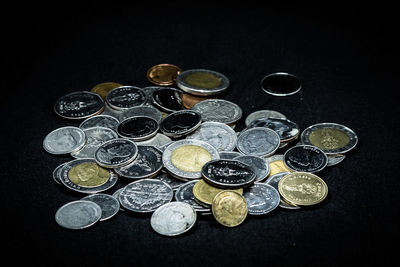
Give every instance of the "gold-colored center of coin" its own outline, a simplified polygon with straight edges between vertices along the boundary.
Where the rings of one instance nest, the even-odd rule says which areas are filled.
[[[278,161],[273,161],[269,163],[270,171],[269,177],[270,176],[271,176],[278,173],[285,172],[293,172],[287,168],[282,160],[276,160]]]
[[[91,90],[91,91],[98,94],[104,99],[105,99],[108,92],[115,88],[122,86],[123,85],[118,83],[112,82],[106,82],[95,85]]]
[[[190,172],[200,172],[204,164],[212,159],[211,154],[205,149],[199,146],[193,145],[185,145],[179,147],[172,152],[171,159],[172,164],[177,168],[183,171]]]
[[[207,205],[211,205],[213,200],[216,195],[222,191],[224,191],[224,189],[219,188],[212,186],[206,182],[202,179],[201,180],[200,180],[194,185],[193,190],[194,197],[199,201]],[[233,190],[241,195],[243,194],[243,190],[244,189],[241,188]]]
[[[350,141],[350,139],[348,135],[344,132],[338,129],[332,128],[321,128],[314,131],[309,135],[309,139],[312,145],[313,145],[324,150],[330,150],[339,149],[347,145]]]
[[[230,191],[222,191],[215,197],[212,203],[212,211],[215,218],[218,222],[225,226],[232,227],[236,226],[242,223],[245,219],[247,215],[248,209],[247,204],[243,196],[236,192]]]
[[[77,165],[71,168],[68,173],[68,177],[73,183],[82,187],[96,187],[105,184],[109,179],[109,171],[99,166],[95,163],[90,163],[86,162]]]
[[[209,73],[201,72],[197,72],[189,74],[185,78],[185,82],[190,85],[203,88],[215,88],[221,85],[222,81],[222,79],[213,74]]]

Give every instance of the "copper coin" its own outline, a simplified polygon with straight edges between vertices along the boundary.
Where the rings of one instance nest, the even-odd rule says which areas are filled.
[[[182,70],[178,67],[174,65],[170,64],[159,64],[150,68],[147,72],[147,77],[150,82],[157,85],[164,86],[168,86],[174,84],[178,75],[180,74]]]
[[[188,93],[184,93],[182,96],[182,106],[186,109],[190,109],[197,103],[204,100],[212,98],[213,97],[205,97],[193,95]]]
[[[118,83],[112,82],[106,82],[95,85],[90,91],[98,94],[105,100],[107,93],[113,89],[117,87],[119,87],[123,85]]]

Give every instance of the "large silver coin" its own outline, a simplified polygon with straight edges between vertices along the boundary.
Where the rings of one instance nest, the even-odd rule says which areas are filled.
[[[136,141],[137,146],[138,145],[156,146],[158,149],[162,149],[162,147],[172,142],[172,139],[169,137],[165,135],[160,133],[155,133],[157,134],[153,137],[149,139],[142,141]]]
[[[257,119],[264,118],[279,118],[286,119],[286,116],[281,113],[277,111],[271,110],[259,110],[250,114],[246,117],[245,122],[246,127],[248,127],[251,122]]]
[[[114,109],[123,111],[136,106],[141,106],[145,104],[147,100],[146,94],[141,88],[134,86],[121,86],[116,88],[115,88],[108,92],[106,96],[106,100],[109,106]]]
[[[43,143],[44,149],[49,153],[58,155],[71,153],[80,149],[84,146],[86,141],[85,134],[83,130],[77,127],[69,126],[65,126],[67,127],[62,127],[54,130],[45,136]]]
[[[258,156],[248,155],[242,155],[244,156],[239,156],[234,158],[234,160],[236,160],[246,164],[250,166],[255,172],[256,177],[254,182],[258,182],[263,180],[266,179],[270,172],[270,168],[268,163],[267,162],[264,158]]]
[[[296,93],[301,89],[302,85],[299,79],[294,75],[288,73],[282,72],[278,72],[276,73],[272,73],[264,77],[261,81],[261,87],[263,91],[271,95],[276,96],[287,96],[292,95]]]
[[[100,220],[102,211],[99,205],[91,201],[83,200],[76,200],[68,203],[60,207],[57,211],[55,215],[55,219],[58,224],[63,227],[69,229],[81,229],[89,227],[93,225]]]
[[[248,209],[248,214],[255,215],[264,215],[272,211],[277,208],[280,202],[280,196],[279,191],[270,185],[261,183],[254,183],[253,185],[245,189],[244,190],[243,195],[247,203]]]
[[[175,197],[176,201],[184,202],[189,204],[198,212],[210,212],[211,210],[210,208],[200,205],[195,199],[193,192],[193,189],[194,185],[200,180],[194,180],[185,183],[179,186],[179,187],[175,193]]]
[[[101,145],[95,152],[95,159],[97,163],[101,166],[108,168],[114,168],[126,165],[133,161],[137,157],[138,149],[136,143],[130,140],[126,139],[115,139],[106,142]]]
[[[82,198],[82,200],[86,200],[94,202],[100,206],[102,212],[101,216],[100,221],[103,221],[109,219],[115,215],[116,215],[120,208],[120,205],[118,200],[114,197],[108,194],[100,193],[96,194],[92,194]]]
[[[104,109],[104,102],[100,95],[92,92],[86,91],[76,91],[63,96],[59,98],[56,102],[54,106],[54,110],[56,114],[64,118],[71,119],[84,119],[97,114],[101,113]]]
[[[283,160],[285,166],[294,171],[314,173],[323,170],[327,165],[328,159],[324,152],[320,149],[314,146],[308,145],[299,145],[293,147],[289,149],[284,153]]]
[[[290,120],[286,119],[278,118],[261,118],[253,121],[249,124],[248,128],[259,127],[265,127],[273,130],[279,134],[281,141],[281,143],[290,141],[297,138],[300,133],[300,129],[298,125],[294,122]]]
[[[279,172],[281,173],[277,173],[269,177],[268,178],[264,183],[273,186],[277,191],[278,189],[278,185],[281,178],[288,174],[292,173],[290,172]],[[301,207],[294,204],[288,202],[281,198],[280,201],[279,205],[281,208],[290,209],[300,209]]]
[[[274,131],[268,128],[260,127],[253,127],[255,128],[250,128],[243,131],[241,133],[238,137],[237,143],[237,147],[238,151],[246,155],[252,155],[264,157],[267,157],[271,155],[276,152],[279,147],[280,143],[280,136]]]
[[[84,129],[86,129],[98,126],[101,127],[106,127],[116,131],[117,127],[119,123],[119,120],[113,116],[109,115],[105,115],[104,114],[100,115],[96,115],[88,118],[83,121],[79,126],[79,128]]]
[[[229,79],[224,75],[218,72],[210,70],[204,69],[191,69],[181,72],[177,77],[176,83],[178,87],[184,91],[194,95],[206,96],[219,94],[227,90],[230,84]]]
[[[203,121],[205,122],[210,121],[219,122],[227,124],[232,124],[238,121],[242,116],[242,109],[236,104],[230,101],[221,99],[209,99],[198,102],[191,109],[200,113]]]
[[[169,236],[176,236],[184,233],[191,229],[197,220],[197,216],[196,212],[191,205],[187,204],[188,203],[174,201],[163,205],[158,208],[154,212],[151,217],[150,223],[153,230],[162,235]]]
[[[141,116],[150,117],[154,119],[159,123],[160,122],[162,118],[162,114],[157,108],[150,106],[136,106],[138,107],[133,107],[122,112],[119,117],[119,120],[122,121],[128,118],[132,117]]]

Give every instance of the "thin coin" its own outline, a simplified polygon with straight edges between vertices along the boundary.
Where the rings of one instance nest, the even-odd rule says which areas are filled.
[[[230,101],[222,99],[208,99],[203,101],[199,102],[193,106],[192,110],[196,111],[200,113],[203,121],[212,121],[219,122],[227,124],[233,124],[240,120],[242,116],[242,109],[236,104]]]
[[[55,219],[58,224],[59,225],[65,228],[74,230],[87,228],[93,225],[100,220],[102,211],[99,205],[91,201],[83,200],[77,200],[65,204],[58,209],[55,215]]]
[[[119,87],[123,85],[118,83],[112,82],[104,82],[96,85],[91,89],[91,93],[92,92],[99,94],[102,98],[104,101],[106,98],[106,94],[107,96],[108,92],[117,87]]]
[[[86,142],[86,138],[85,134],[83,130],[77,127],[71,126],[67,126],[58,128],[47,134],[43,141],[43,148],[49,153],[57,155],[68,154],[72,152],[77,151],[83,147]]]
[[[271,110],[259,110],[250,114],[246,117],[245,122],[246,127],[253,121],[257,119],[264,118],[279,118],[286,119],[286,116],[283,114],[277,111]]]
[[[290,173],[292,172],[279,172],[281,173],[277,173],[269,177],[268,178],[264,183],[273,186],[277,191],[278,189],[278,185],[281,178]],[[300,207],[299,206],[292,203],[288,202],[281,198],[279,203],[279,207],[287,209],[300,209]]]
[[[175,193],[175,197],[176,201],[179,201],[184,202],[189,204],[198,212],[211,212],[211,209],[202,205],[199,204],[195,199],[193,192],[193,189],[194,185],[200,180],[194,180],[186,182],[180,185]]]
[[[110,168],[114,168],[126,165],[133,161],[137,156],[138,152],[138,148],[135,142],[127,139],[116,139],[103,143],[95,152],[95,157],[96,163],[103,167]]]
[[[110,90],[106,97],[106,101],[111,108],[118,110],[125,110],[136,106],[140,106],[146,103],[147,99],[147,95],[141,88],[134,86],[121,86]]]
[[[284,164],[293,171],[306,172],[315,173],[313,172],[318,172],[324,169],[327,165],[328,159],[324,152],[320,149],[316,147],[308,145],[299,145],[291,148],[286,151],[283,157]]]
[[[94,127],[104,127],[109,128],[115,131],[116,131],[119,121],[116,117],[108,115],[100,114],[102,115],[96,115],[88,118],[83,121],[79,126],[79,128],[84,129],[86,129]]]
[[[153,104],[157,107],[162,111],[169,113],[183,109],[182,104],[182,96],[183,92],[180,90],[175,88],[171,88],[167,87],[169,88],[163,88],[156,90],[152,93],[152,96]]]
[[[276,96],[287,96],[292,95],[296,93],[301,89],[302,85],[299,79],[295,76],[291,74],[283,72],[276,72],[278,73],[273,73],[266,76],[261,80],[261,87],[263,91],[271,95]]]
[[[238,151],[246,155],[252,155],[264,157],[267,157],[273,154],[279,148],[280,142],[280,136],[274,131],[268,128],[262,127],[255,127],[253,128],[249,128],[241,132],[241,133],[238,137],[237,143],[237,147]]]
[[[77,91],[65,95],[59,98],[56,102],[54,106],[54,110],[56,114],[64,118],[69,119],[77,119],[75,120],[84,119],[96,115],[100,113],[104,110],[104,102],[102,98],[97,94],[92,92],[84,91]]]
[[[176,138],[186,135],[196,130],[201,124],[201,115],[197,112],[190,110],[180,110],[182,111],[177,111],[170,114],[164,118],[162,120],[160,124],[160,131],[165,135],[169,137]]]
[[[218,72],[210,70],[204,69],[190,69],[182,72],[178,75],[176,80],[177,86],[186,92],[195,95],[206,96],[219,94],[227,90],[230,84],[229,79],[224,75]]]
[[[171,64],[158,64],[148,69],[147,74],[147,78],[151,83],[162,86],[167,86],[172,85],[175,83],[177,76],[183,71],[178,66]]]
[[[205,181],[204,179],[201,179],[193,185],[193,194],[196,200],[201,204],[207,206],[205,207],[210,207],[212,204],[213,200],[217,194],[223,191],[225,191],[225,189],[220,188],[213,186],[206,182]],[[243,188],[239,188],[237,189],[231,190],[234,191],[240,194],[243,194]]]
[[[156,135],[159,128],[158,122],[154,119],[149,117],[143,116],[137,116],[133,117],[130,117],[120,122],[117,128],[117,132],[120,137],[130,139],[134,141],[142,141],[150,138]]]
[[[238,193],[233,191],[227,190],[228,191],[223,191],[217,194],[214,199],[212,203],[212,212],[214,217],[218,222],[224,226],[229,227],[234,227],[239,225],[246,219],[248,212],[248,207],[245,199],[242,195]]]
[[[281,143],[290,141],[297,138],[298,137],[300,133],[300,129],[298,125],[294,122],[290,120],[286,119],[278,118],[260,118],[253,121],[249,124],[248,128],[259,127],[265,127],[273,130],[279,134],[281,141]]]
[[[246,200],[248,208],[248,214],[253,215],[264,215],[269,213],[274,210],[279,206],[280,200],[280,195],[277,189],[276,189],[270,185],[261,183],[255,183],[249,187],[244,190],[243,196]]]
[[[258,156],[248,155],[244,155],[236,157],[233,159],[236,160],[246,164],[250,166],[254,171],[256,176],[255,178],[255,182],[258,182],[263,180],[267,178],[270,172],[270,168],[268,163],[267,162],[264,158]]]
[[[100,221],[103,221],[111,218],[116,215],[120,208],[120,206],[119,202],[116,198],[111,195],[102,193],[97,193],[99,194],[92,194],[82,198],[82,200],[85,200],[92,201],[100,206],[102,212],[101,215]]]
[[[160,111],[156,108],[151,106],[137,106],[139,107],[134,107],[124,111],[120,114],[119,119],[121,121],[131,117],[140,116],[150,117],[154,119],[159,123],[162,119],[162,115]]]

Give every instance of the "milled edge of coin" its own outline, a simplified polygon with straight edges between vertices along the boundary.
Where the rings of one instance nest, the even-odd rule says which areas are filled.
[[[302,83],[297,76],[294,75],[289,73],[283,72],[274,72],[276,73],[271,73],[265,76],[264,77],[261,81],[260,83],[261,85],[261,89],[266,93],[275,96],[288,96],[293,95],[300,91],[302,87]],[[299,85],[299,87],[293,91],[289,93],[278,93],[272,92],[264,88],[263,84],[264,80],[265,80],[273,76],[282,76],[280,75],[286,76],[290,76],[298,81]]]
[[[86,136],[83,130],[78,127],[70,126],[63,126],[65,127],[60,127],[54,130],[47,134],[43,140],[42,146],[46,151],[47,152],[54,155],[59,155],[68,154],[72,152],[80,150],[85,144],[86,142]],[[57,132],[63,130],[68,130],[66,129],[70,129],[74,130],[80,134],[82,140],[85,140],[76,143],[79,144],[79,145],[67,151],[58,152],[54,150],[49,148],[47,143],[50,137]]]
[[[76,230],[84,229],[94,225],[95,224],[99,221],[101,217],[102,211],[100,206],[94,202],[85,200],[76,200],[67,203],[58,208],[55,214],[55,221],[56,221],[58,225],[67,229]],[[91,221],[91,223],[87,224],[77,227],[69,227],[61,221],[60,220],[58,215],[67,207],[71,205],[75,205],[80,203],[80,204],[84,203],[91,206],[97,211],[97,215],[94,220]]]
[[[217,222],[226,227],[234,227],[238,226],[242,223],[244,222],[247,217],[248,213],[248,208],[246,200],[243,195],[242,195],[237,192],[230,190],[224,190],[216,194],[212,202],[211,208],[213,216],[216,220]],[[240,197],[244,202],[246,206],[247,211],[245,216],[243,217],[241,221],[240,221],[235,225],[229,225],[225,224],[218,219],[216,215],[216,203],[221,195],[228,193],[233,193],[236,195],[240,196]]]
[[[264,215],[268,214],[274,210],[279,206],[281,200],[279,191],[274,187],[266,183],[255,182],[253,185],[243,192],[243,196],[246,200],[248,207],[248,214],[251,215],[258,215],[256,216]],[[262,211],[257,210],[252,208],[251,204],[250,206],[248,200],[250,192],[254,187],[265,187],[272,191],[275,195],[276,199],[276,203],[269,208]]]
[[[274,131],[271,129],[263,127],[256,127],[252,128],[248,128],[241,132],[238,137],[237,142],[237,147],[236,147],[239,152],[246,155],[254,155],[262,157],[268,157],[274,154],[278,149],[280,145],[280,138],[278,134]],[[243,148],[242,140],[246,134],[251,131],[257,131],[257,130],[266,132],[270,132],[267,134],[270,134],[275,135],[275,136],[278,140],[279,141],[273,149],[267,153],[261,153],[261,152],[256,154],[252,153],[246,153]]]
[[[94,159],[96,163],[102,167],[107,168],[115,168],[119,167],[124,166],[134,161],[138,154],[138,149],[137,144],[133,141],[129,139],[121,138],[116,138],[118,139],[113,139],[108,141],[104,143],[96,149]],[[126,143],[131,144],[135,151],[126,161],[115,164],[111,164],[104,162],[98,158],[98,154],[100,150],[101,149],[105,146],[112,144],[113,143]]]
[[[230,82],[228,78],[223,74],[219,72],[211,70],[205,69],[190,69],[182,72],[177,76],[176,83],[179,88],[188,93],[195,95],[206,96],[219,94],[225,91],[229,88]],[[195,73],[199,73],[197,72],[202,72],[215,75],[221,79],[221,83],[218,87],[212,88],[207,88],[199,87],[188,84],[185,82],[185,78],[189,75]]]
[[[195,131],[200,126],[202,122],[201,115],[200,113],[192,110],[179,110],[181,111],[176,111],[170,114],[163,118],[159,124],[159,130],[165,135],[172,138],[177,138],[182,136],[187,135]],[[171,119],[173,117],[180,116],[183,114],[193,114],[198,117],[198,121],[193,127],[184,129],[185,130],[177,131],[172,131],[167,129],[164,125],[165,124],[167,120]]]
[[[120,204],[118,200],[113,196],[108,194],[102,193],[98,193],[94,194],[91,194],[86,196],[81,199],[91,201],[99,205],[102,211],[102,213],[101,217],[99,221],[104,221],[109,219],[115,216],[118,212],[120,208]],[[96,198],[98,197],[107,198],[107,200],[114,203],[114,205],[112,205],[113,208],[111,213],[107,214],[104,210],[103,206],[103,202],[98,202]],[[109,210],[111,209],[107,209],[107,211]]]
[[[328,158],[326,154],[320,148],[310,145],[296,145],[296,146],[289,148],[283,155],[283,162],[286,167],[294,172],[303,172],[314,173],[322,171],[327,165],[328,163]],[[319,152],[319,154],[323,155],[324,161],[324,163],[318,168],[312,171],[299,170],[289,166],[291,164],[288,164],[287,157],[288,153],[295,149],[299,149],[301,148]]]

